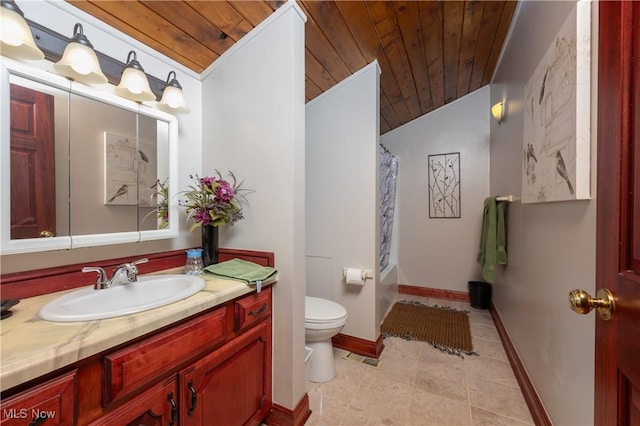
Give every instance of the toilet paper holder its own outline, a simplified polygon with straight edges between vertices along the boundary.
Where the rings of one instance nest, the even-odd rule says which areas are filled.
[[[373,271],[371,270],[361,270],[361,279],[364,280],[369,278],[370,279],[374,278],[373,277]],[[347,276],[347,270],[350,269],[356,269],[354,268],[344,268],[343,271],[343,276],[346,280]]]

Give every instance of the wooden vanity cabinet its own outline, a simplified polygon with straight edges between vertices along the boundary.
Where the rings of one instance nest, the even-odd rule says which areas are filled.
[[[271,386],[272,359],[271,288],[264,288],[261,293],[253,293],[222,305],[209,312],[150,336],[138,342],[103,356],[103,409],[108,411],[90,425],[160,425],[164,426],[257,425],[268,415],[272,405]],[[238,323],[239,314],[247,319]],[[158,377],[166,377],[159,384]],[[110,405],[118,407],[110,411]]]
[[[271,287],[266,287],[259,293],[254,292],[222,304],[212,309],[138,339],[133,342],[77,362],[71,370],[55,378],[41,382],[36,381],[26,390],[1,400],[0,426],[24,425],[97,426],[259,425],[270,412],[272,404],[272,324],[271,317],[272,295]],[[50,417],[38,420],[32,418],[38,411]]]
[[[104,373],[103,397],[105,406],[127,400],[119,407],[90,425],[182,425],[186,426],[235,425],[259,425],[268,414],[272,406],[271,389],[272,358],[271,289],[267,288],[260,293],[252,293],[200,316],[103,357]],[[167,370],[174,373],[171,377],[140,394],[135,393]],[[180,360],[193,359],[185,367]],[[203,348],[214,348],[203,353]],[[203,354],[194,359],[193,354]]]
[[[24,391],[2,401],[0,405],[2,412],[0,419],[0,426],[26,426],[66,426],[75,424],[75,411],[76,369],[68,373],[47,381],[31,389]]]

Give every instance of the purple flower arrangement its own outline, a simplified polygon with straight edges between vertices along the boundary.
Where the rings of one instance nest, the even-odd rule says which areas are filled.
[[[238,183],[234,174],[229,171],[228,173],[232,180],[230,182],[222,178],[220,172],[216,170],[216,176],[201,177],[190,175],[195,184],[190,186],[188,190],[183,192],[184,199],[180,203],[187,210],[187,220],[194,219],[188,230],[192,231],[199,226],[217,226],[227,224],[232,224],[244,218],[242,211],[242,205],[247,203],[245,194],[252,191],[242,188],[243,181]]]

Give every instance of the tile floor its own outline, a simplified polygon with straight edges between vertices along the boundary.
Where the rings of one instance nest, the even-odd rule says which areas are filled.
[[[436,425],[503,425],[507,426],[534,425],[505,353],[489,311],[473,309],[468,303],[399,294],[397,300],[416,300],[429,305],[439,304],[469,311],[474,350],[480,355],[461,357],[445,354],[426,343],[391,337],[384,340],[385,348],[377,368],[343,358],[347,352],[335,348],[337,377],[327,383],[309,383],[308,391],[312,413],[305,425],[413,425],[417,426]]]

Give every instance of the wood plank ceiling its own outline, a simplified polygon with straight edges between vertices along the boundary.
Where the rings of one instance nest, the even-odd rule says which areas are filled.
[[[380,127],[383,134],[471,92],[489,83],[509,27],[517,1],[323,1],[297,0],[308,19],[305,29],[306,100],[311,100],[377,58],[382,71],[380,85]],[[157,1],[67,0],[72,4],[198,73],[202,72],[236,42],[282,5],[282,1],[223,1],[189,0]]]

